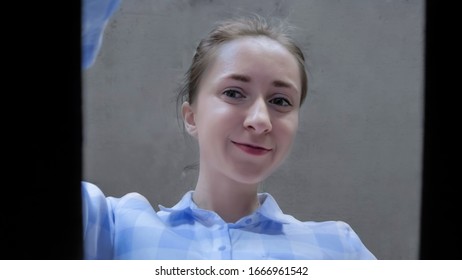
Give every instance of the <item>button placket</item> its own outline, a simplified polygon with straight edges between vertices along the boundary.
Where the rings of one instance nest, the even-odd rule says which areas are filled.
[[[214,232],[214,251],[218,253],[220,259],[230,259],[230,255],[231,247],[229,232],[228,226],[224,221],[220,219],[221,220],[216,222],[219,224],[218,226]]]

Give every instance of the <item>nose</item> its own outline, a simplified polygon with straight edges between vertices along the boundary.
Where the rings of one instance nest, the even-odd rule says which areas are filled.
[[[248,110],[246,117],[243,124],[245,128],[252,131],[257,134],[262,134],[269,133],[272,129],[271,120],[266,101],[261,99],[257,99]]]

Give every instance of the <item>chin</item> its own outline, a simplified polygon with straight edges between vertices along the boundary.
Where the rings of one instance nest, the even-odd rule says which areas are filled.
[[[248,169],[246,170],[239,170],[241,171],[235,173],[233,177],[234,177],[234,180],[240,183],[244,184],[253,185],[261,183],[263,181],[269,177],[274,171],[275,170],[267,170],[263,171],[259,170],[255,170],[253,171]]]

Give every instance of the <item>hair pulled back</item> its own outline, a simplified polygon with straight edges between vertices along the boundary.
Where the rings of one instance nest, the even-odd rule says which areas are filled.
[[[244,37],[252,37],[265,36],[279,43],[287,49],[297,60],[301,77],[301,96],[300,105],[305,100],[307,93],[307,76],[305,68],[305,59],[302,52],[293,39],[289,36],[287,31],[289,27],[282,22],[278,22],[278,24],[270,24],[263,18],[259,16],[252,16],[254,17],[237,18],[219,22],[208,34],[206,37],[201,40],[197,47],[190,66],[185,76],[178,95],[177,100],[179,107],[185,100],[191,104],[195,102],[199,86],[203,75],[220,46],[227,42]]]

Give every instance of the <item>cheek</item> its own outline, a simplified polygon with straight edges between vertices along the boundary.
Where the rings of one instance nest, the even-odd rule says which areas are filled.
[[[230,106],[218,100],[213,96],[209,96],[209,98],[204,98],[197,108],[196,122],[199,134],[208,135],[220,134],[222,131],[226,131],[232,124],[236,119],[236,112],[233,112],[230,108]]]
[[[285,119],[279,120],[277,127],[278,131],[277,130],[278,139],[280,144],[287,147],[288,148],[290,148],[295,138],[298,128],[298,114],[294,114],[294,115],[289,116]]]

